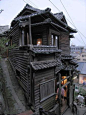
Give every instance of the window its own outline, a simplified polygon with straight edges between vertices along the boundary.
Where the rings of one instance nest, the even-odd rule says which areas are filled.
[[[24,28],[23,30],[22,28],[21,34],[19,40],[19,46],[23,45],[27,45],[30,44],[29,37],[28,28]]]
[[[42,39],[38,38],[40,39],[37,39],[37,45],[42,45]]]
[[[35,45],[42,45],[42,34],[40,33],[38,34],[32,34],[32,44]]]
[[[40,96],[41,100],[49,96],[50,96],[50,95],[55,93],[55,81],[54,80],[50,80],[41,84],[40,85]]]
[[[59,43],[58,45],[58,36],[56,35],[51,34],[53,35],[51,35],[52,41],[52,46],[54,46],[58,47]]]
[[[86,59],[83,59],[83,61],[86,61]]]
[[[79,61],[81,59],[76,59]]]
[[[86,57],[86,55],[82,55],[82,57]]]

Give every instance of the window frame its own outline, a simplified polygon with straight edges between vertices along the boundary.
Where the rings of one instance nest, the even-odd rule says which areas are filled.
[[[41,97],[41,94],[40,95],[40,102],[44,101],[45,100],[54,95],[55,95],[55,78],[41,83],[40,84],[40,93],[41,93],[41,86],[45,84],[49,84],[48,83],[53,81],[54,82],[53,93],[49,94],[50,95],[46,94],[48,95],[44,97]]]
[[[54,35],[58,37],[57,49],[58,48],[59,50],[59,43],[60,33],[52,29],[49,29],[49,33],[48,42],[49,45],[52,45],[52,35]],[[55,46],[54,44],[53,46]]]

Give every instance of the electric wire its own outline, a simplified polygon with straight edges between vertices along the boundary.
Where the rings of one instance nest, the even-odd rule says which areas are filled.
[[[55,28],[60,32],[56,27],[51,24],[51,25]],[[78,39],[78,40],[80,43],[82,42]],[[38,9],[37,5],[33,4],[37,7]],[[72,40],[71,42],[73,44],[74,44]],[[42,15],[39,16],[43,17],[45,19]],[[24,0],[23,1],[26,3]],[[29,1],[30,1],[31,0],[29,0]],[[49,0],[49,1],[50,1],[51,0]],[[57,7],[57,9],[58,9],[58,8]],[[60,10],[59,9],[59,11],[60,11]]]
[[[61,3],[68,15],[71,20],[74,27],[86,38],[86,36],[83,35],[76,27],[72,19],[64,5],[61,0],[60,1]]]
[[[72,25],[79,31],[76,27],[72,19],[64,5],[61,0],[60,1],[61,3],[68,15],[72,22]],[[82,40],[84,43],[84,40],[83,40],[81,35],[80,35],[81,31],[79,34]],[[85,38],[86,38],[86,37],[85,36]],[[86,43],[85,44],[86,46]]]
[[[54,3],[50,0],[48,1],[51,2],[56,9],[61,12]],[[77,30],[81,33],[76,27],[73,23],[72,23],[66,18]],[[79,35],[81,38],[84,44],[86,45],[86,44],[82,38],[80,34]],[[82,35],[85,37],[83,34]],[[77,39],[79,40],[78,37]]]
[[[50,23],[54,28],[60,32],[55,26]],[[53,3],[49,0],[56,8],[57,9],[60,11]],[[40,15],[41,17],[45,19],[41,14]],[[26,4],[28,3],[24,0],[23,0]],[[34,7],[35,5],[38,9],[38,6],[34,4]],[[80,43],[82,42],[77,38]],[[29,1],[31,2],[30,0]],[[32,2],[32,3],[33,3],[34,2]]]

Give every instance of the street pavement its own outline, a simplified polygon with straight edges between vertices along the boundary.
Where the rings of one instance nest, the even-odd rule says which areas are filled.
[[[2,59],[1,63],[3,71],[3,76],[6,82],[6,86],[9,90],[12,96],[12,100],[13,99],[15,103],[14,102],[14,106],[16,110],[16,112],[17,110],[19,114],[20,113],[24,111],[25,111],[25,106],[22,104],[15,91],[12,83],[8,69],[5,59]],[[10,109],[10,112],[13,113],[13,110]],[[10,99],[10,96],[9,97]]]
[[[62,115],[86,115],[86,107],[81,107],[77,105],[77,114],[72,113],[70,108],[66,109],[68,110]]]

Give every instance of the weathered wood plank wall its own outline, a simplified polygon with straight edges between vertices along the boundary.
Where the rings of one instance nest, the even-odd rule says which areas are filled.
[[[70,53],[70,39],[68,34],[64,33],[62,33],[59,39],[59,49],[63,50],[62,51],[62,54],[66,54],[69,55]]]
[[[38,112],[38,109],[39,109],[40,105],[42,105],[44,108],[46,108],[43,104],[45,103],[40,103],[41,100],[41,94],[40,94],[41,92],[40,92],[40,83],[42,83],[43,81],[47,81],[55,77],[54,75],[54,68],[44,69],[44,70],[38,71],[35,73],[35,81],[34,81],[34,96],[35,96],[35,107]],[[48,110],[51,107],[51,105],[47,107]],[[51,100],[51,98],[50,99],[48,99],[48,103],[49,101],[53,101],[53,100]],[[45,102],[46,103],[46,102]],[[53,106],[53,105],[52,106]]]
[[[19,46],[19,40],[20,34],[21,32],[19,27],[17,23],[13,28],[12,30],[11,28],[11,30],[8,37],[10,39],[12,39],[12,44],[16,44],[14,45]]]
[[[20,50],[17,48],[14,49],[9,51],[9,58],[11,62],[14,69],[16,75],[21,85],[25,92],[25,93],[27,96],[28,98],[28,92],[29,94],[28,90],[30,89],[30,84],[28,84],[28,79],[30,82],[29,77],[30,77],[29,72],[29,68],[28,67],[30,59],[29,53],[26,53],[28,52],[24,50]]]

